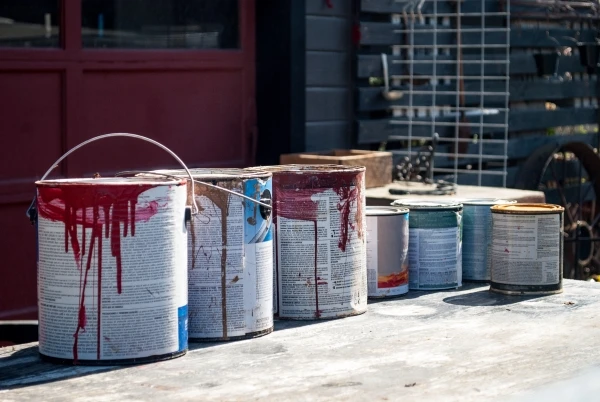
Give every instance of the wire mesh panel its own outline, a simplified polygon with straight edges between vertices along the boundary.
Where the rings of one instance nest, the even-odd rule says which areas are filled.
[[[482,185],[486,176],[497,176],[496,183],[506,187],[509,102],[510,22],[510,4],[503,5],[487,0],[471,0],[452,2],[441,0],[380,2],[379,6],[389,8],[388,49],[382,48],[375,43],[361,50],[371,53],[381,51],[384,87],[382,98],[393,101],[388,104],[391,117],[387,123],[393,127],[387,130],[386,146],[399,157],[399,177],[407,179],[410,171],[414,177],[437,176],[456,183],[463,175],[474,175],[469,181],[473,184]],[[364,21],[367,35],[375,35],[369,28],[382,29],[381,14],[378,21]],[[364,1],[362,7],[373,10],[375,1]],[[359,107],[365,113],[365,99],[360,95]],[[428,157],[433,149],[436,158]]]

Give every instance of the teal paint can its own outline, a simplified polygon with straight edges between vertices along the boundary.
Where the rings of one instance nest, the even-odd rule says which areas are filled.
[[[408,208],[410,212],[409,225],[409,248],[408,252],[409,270],[409,290],[431,290],[454,289],[462,286],[462,223],[463,205],[454,201],[396,200],[392,205]]]

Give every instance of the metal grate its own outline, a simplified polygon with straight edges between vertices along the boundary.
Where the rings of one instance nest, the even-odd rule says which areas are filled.
[[[435,151],[436,160],[445,162],[429,166],[428,173],[456,183],[461,175],[476,175],[476,184],[481,186],[485,175],[501,175],[504,188],[507,180],[508,144],[510,33],[510,1],[505,2],[504,11],[485,12],[491,2],[484,0],[455,1],[455,13],[438,13],[438,0],[398,1],[405,4],[404,13],[391,15],[392,23],[400,26],[394,32],[404,38],[404,42],[392,46],[392,53],[395,57],[392,63],[402,64],[402,74],[387,76],[387,57],[382,57],[385,82],[389,80],[394,88],[400,88],[404,98],[408,97],[407,106],[392,106],[393,118],[390,123],[401,128],[402,135],[390,135],[389,141],[401,141],[404,147],[393,152],[404,157],[404,164],[410,164],[416,158],[422,158],[423,146],[435,138],[440,149]],[[481,11],[462,13],[460,8],[466,3],[479,2]],[[430,38],[430,43],[416,43],[416,37],[423,38]],[[424,64],[432,64],[425,74]],[[441,130],[443,135],[435,135]]]

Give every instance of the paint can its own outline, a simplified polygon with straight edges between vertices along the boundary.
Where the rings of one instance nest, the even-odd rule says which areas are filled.
[[[491,260],[489,257],[489,250],[491,246],[492,236],[492,217],[490,208],[494,205],[514,204],[517,201],[488,198],[479,198],[477,199],[457,199],[453,200],[463,204],[463,227],[462,250],[462,276],[464,281],[479,282],[489,282],[490,278],[490,270]]]
[[[150,362],[183,355],[187,350],[187,316],[186,255],[187,233],[185,221],[186,209],[186,180],[102,178],[36,181],[37,193],[39,349],[42,358],[56,362],[87,364],[116,364]]]
[[[27,214],[36,226],[37,244],[37,270],[39,325],[39,352],[43,360],[59,363],[106,365],[143,363],[169,359],[185,354],[188,348],[187,325],[187,235],[186,221],[190,215],[186,205],[188,179],[182,178],[109,178],[44,180],[68,154],[91,142],[108,137],[132,137],[150,142],[168,151],[183,165],[180,159],[167,148],[150,139],[132,134],[118,133],[95,137],[69,150],[36,183],[36,196]]]
[[[409,290],[430,290],[453,289],[462,286],[462,219],[463,205],[454,201],[397,200],[393,204],[393,205],[408,208],[410,212],[409,227],[409,249],[408,253],[409,267]]]
[[[409,210],[404,208],[377,206],[366,206],[367,257],[368,293],[368,298],[382,298],[402,295],[408,293],[408,254],[409,232]]]
[[[562,293],[563,261],[563,220],[564,208],[558,205],[546,204],[515,204],[513,205],[496,205],[491,208],[492,218],[491,279],[490,286],[491,291],[507,294],[526,295],[540,295]]]
[[[272,173],[239,169],[190,169],[195,185],[195,199],[200,211],[192,221],[188,235],[189,335],[190,341],[220,341],[253,338],[271,333],[274,327],[273,314],[273,245],[271,224],[272,220],[271,209],[253,202],[252,199],[271,204],[272,182]],[[185,170],[159,170],[152,173],[172,175],[178,177],[186,177]]]
[[[280,319],[296,319],[301,320],[338,318],[361,314],[367,310],[367,285],[365,223],[365,168],[360,166],[320,165],[282,165],[255,168],[273,172],[273,190],[275,238],[275,261],[278,290],[278,315]]]

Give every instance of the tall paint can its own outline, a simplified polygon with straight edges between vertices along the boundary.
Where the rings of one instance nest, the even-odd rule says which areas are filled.
[[[42,358],[55,362],[108,365],[157,361],[183,355],[187,349],[187,282],[186,179],[100,178],[86,179],[43,180],[36,182],[37,197],[39,350]]]
[[[463,205],[457,202],[450,201],[401,200],[397,200],[392,204],[410,209],[409,230],[409,249],[408,253],[409,267],[409,290],[429,290],[452,289],[462,286],[462,219]]]
[[[280,319],[317,319],[340,318],[364,313],[367,308],[367,283],[365,225],[365,168],[358,166],[320,165],[282,165],[256,168],[273,172],[273,190],[275,237],[275,261],[278,290],[278,314]]]
[[[409,233],[409,210],[404,208],[377,206],[366,206],[366,215],[368,292],[368,298],[382,298],[402,295],[408,293],[408,255]]]
[[[249,171],[241,169],[190,169],[195,184],[194,197],[200,211],[192,220],[188,238],[189,332],[190,341],[216,341],[233,340],[257,337],[271,333],[274,327],[273,314],[273,245],[271,224],[272,174],[264,171]],[[185,170],[159,170],[152,173],[186,177]],[[269,208],[254,202],[268,203]]]
[[[507,294],[528,295],[533,294],[553,294],[562,292],[563,263],[563,220],[564,208],[558,205],[544,204],[516,204],[512,205],[496,205],[491,208],[493,225],[491,259],[491,277],[490,290],[496,292]]]
[[[496,205],[513,204],[517,201],[487,198],[471,199],[459,199],[453,200],[461,203],[463,207],[462,270],[464,281],[479,282],[489,282],[490,278],[490,270],[491,260],[489,257],[492,239],[492,221],[491,206]]]

